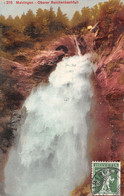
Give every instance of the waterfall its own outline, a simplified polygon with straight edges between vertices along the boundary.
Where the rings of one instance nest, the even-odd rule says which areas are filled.
[[[81,52],[79,47],[77,41],[76,37],[74,37],[75,44],[77,48],[78,55],[81,56]]]
[[[25,121],[21,127],[21,130],[17,130],[15,141],[9,155],[9,158],[5,168],[5,189],[6,195],[13,196],[69,196],[71,191],[75,189],[75,187],[81,184],[89,173],[89,170],[87,154],[87,142],[88,132],[87,115],[90,109],[90,98],[92,95],[90,87],[89,76],[91,72],[91,63],[87,54],[84,56],[75,56],[63,59],[62,62],[58,63],[56,70],[49,76],[49,85],[40,85],[37,89],[33,89],[30,95],[25,102],[23,107],[25,107],[27,111],[27,115]]]

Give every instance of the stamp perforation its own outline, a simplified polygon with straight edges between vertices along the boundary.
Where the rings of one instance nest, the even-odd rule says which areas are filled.
[[[120,170],[121,168],[121,164],[120,162],[110,161],[112,162],[106,161],[93,161],[92,164],[92,191],[93,195],[120,195],[120,182],[121,174]]]

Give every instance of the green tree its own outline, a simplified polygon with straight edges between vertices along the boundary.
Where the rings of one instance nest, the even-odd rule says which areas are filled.
[[[35,24],[36,19],[34,13],[33,14],[32,10],[29,10],[26,15],[23,16],[23,21],[24,19],[23,23],[25,26],[24,31],[24,35],[27,35],[31,37],[32,38],[38,37],[37,36],[38,33],[37,28]]]
[[[91,9],[91,24],[94,25],[98,22],[99,14],[99,7],[100,6],[96,5],[92,8]]]
[[[99,14],[99,20],[103,20],[107,17],[108,18],[113,18],[115,14],[116,15],[119,11],[120,12],[123,6],[123,3],[119,0],[110,0],[106,2],[105,2],[102,4],[99,3],[98,6],[99,4],[99,11],[100,9]]]
[[[69,24],[69,21],[66,14],[63,14],[63,13],[60,8],[61,7],[58,7],[56,19],[54,25],[53,23],[54,29],[54,31],[61,31],[66,30]]]
[[[91,15],[92,17],[91,13],[91,9],[89,7],[85,7],[81,10],[82,16],[81,14],[81,19],[82,23],[85,23],[86,25],[86,26],[90,24],[91,22]]]
[[[99,20],[101,23],[101,27],[102,31],[101,31],[103,35],[106,35],[107,34],[112,22],[114,17],[116,17],[116,16],[123,8],[123,3],[119,0],[110,0],[101,4],[100,3],[98,4],[99,8]]]
[[[40,37],[41,34],[42,36],[44,25],[44,12],[40,7],[36,12],[35,24],[36,30]]]
[[[11,15],[10,14],[6,20],[6,24],[9,26],[13,26],[14,25],[14,21]]]
[[[67,16],[68,15],[64,14],[63,13],[60,8],[61,7],[58,7],[57,14],[57,22],[58,22],[64,25],[64,26],[68,26],[69,25],[69,21]]]
[[[81,21],[82,18],[80,13],[77,11],[76,11],[73,16],[71,21],[71,25],[74,26],[78,25]]]
[[[42,25],[43,23],[44,17],[44,13],[42,9],[40,7],[36,12],[36,23],[39,23],[37,24]]]
[[[0,16],[0,24],[5,24],[6,22],[5,17],[1,15]]]
[[[49,28],[46,28],[48,33],[49,35],[49,33],[52,34],[55,32],[55,26],[56,16],[55,12],[54,12],[52,7],[51,6],[49,11],[45,13],[45,18],[46,26]]]
[[[13,25],[14,29],[19,30],[17,31],[22,32],[22,27],[21,20],[17,15],[13,20],[14,24]]]
[[[34,23],[35,21],[35,16],[32,10],[29,10],[25,16],[24,15],[24,19],[25,25],[30,25]]]

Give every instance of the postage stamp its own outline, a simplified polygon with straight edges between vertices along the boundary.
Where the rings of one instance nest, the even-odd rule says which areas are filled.
[[[120,195],[120,191],[121,171],[120,172],[121,166],[120,162],[92,162],[92,194],[95,195]]]

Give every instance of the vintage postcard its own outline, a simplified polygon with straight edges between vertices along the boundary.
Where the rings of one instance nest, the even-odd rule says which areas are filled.
[[[124,196],[124,4],[123,0],[0,0],[0,196],[70,196],[117,195]]]

